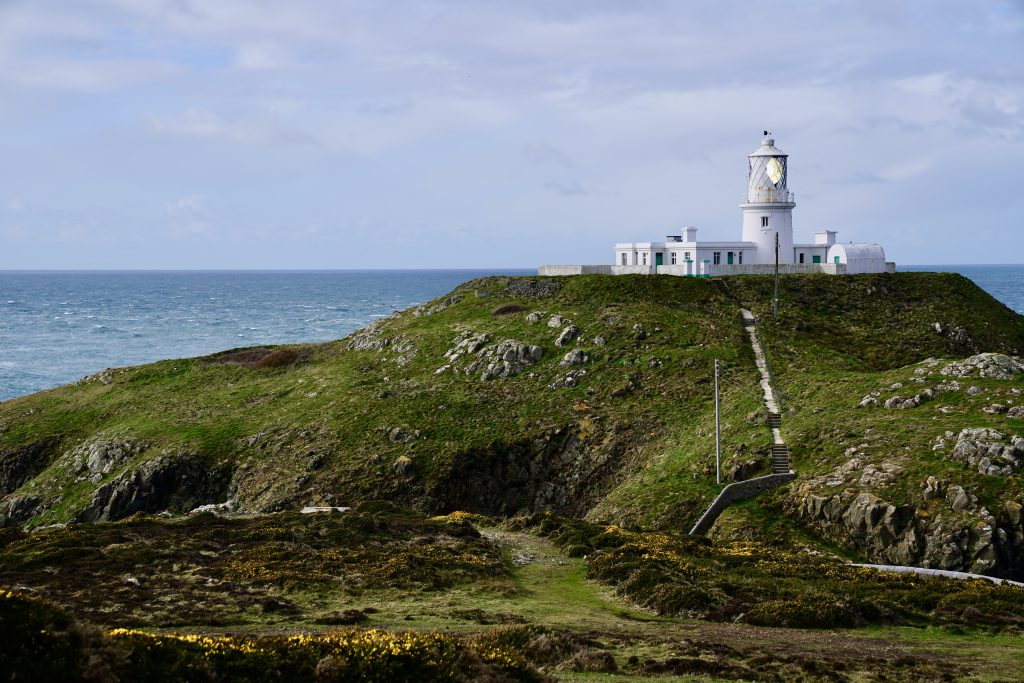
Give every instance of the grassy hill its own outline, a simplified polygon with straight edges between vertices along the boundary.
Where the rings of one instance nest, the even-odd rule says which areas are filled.
[[[686,529],[714,495],[712,373],[716,357],[723,366],[723,448],[728,476],[746,478],[766,471],[769,442],[752,353],[738,314],[740,304],[757,313],[787,410],[783,429],[802,477],[826,475],[850,459],[849,447],[861,448],[862,467],[898,461],[899,471],[863,487],[887,504],[926,508],[920,483],[931,473],[969,491],[977,508],[999,518],[1008,495],[1020,491],[1020,478],[982,475],[931,450],[938,434],[986,425],[1013,434],[1020,419],[981,411],[987,401],[1015,399],[1008,393],[1020,380],[977,379],[983,394],[944,393],[945,412],[936,414],[939,400],[904,411],[857,407],[861,397],[912,377],[909,366],[931,357],[959,358],[980,350],[1014,354],[1024,347],[1024,320],[968,281],[953,274],[903,273],[844,277],[789,276],[782,279],[781,316],[770,317],[771,278],[739,277],[711,280],[665,277],[487,278],[466,283],[444,297],[380,321],[344,340],[327,344],[232,350],[215,355],[105,371],[78,383],[0,403],[0,521],[30,525],[111,519],[167,509],[181,513],[207,503],[265,512],[321,504],[348,506],[382,497],[431,514],[462,510],[502,516],[543,511],[665,529]],[[769,525],[776,536],[822,536],[821,524],[796,510],[824,487],[794,495],[804,481],[765,498],[745,521],[733,519],[729,532],[757,536]],[[864,551],[847,528],[823,533],[832,543]],[[932,364],[918,381],[937,385],[942,364]],[[844,491],[861,490],[844,479]]]

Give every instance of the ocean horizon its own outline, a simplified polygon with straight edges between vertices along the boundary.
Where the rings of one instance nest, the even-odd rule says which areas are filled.
[[[440,296],[466,280],[491,275],[535,275],[536,268],[485,269],[355,269],[309,270],[236,269],[208,270],[0,270],[0,401],[66,384],[106,368],[141,364],[169,358],[199,356],[233,348],[260,345],[321,342],[341,338],[379,318]],[[957,272],[969,278],[1016,312],[1024,314],[1024,264],[964,265],[900,265],[897,270]]]

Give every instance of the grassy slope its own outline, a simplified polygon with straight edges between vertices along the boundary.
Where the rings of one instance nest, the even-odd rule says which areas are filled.
[[[694,439],[693,423],[708,420],[712,358],[721,358],[725,369],[724,389],[754,408],[757,394],[750,350],[737,323],[734,305],[707,282],[677,278],[581,278],[561,279],[562,289],[552,296],[528,298],[507,292],[502,277],[469,283],[455,292],[461,301],[436,314],[415,316],[408,312],[380,323],[377,330],[382,338],[404,337],[417,347],[409,364],[398,366],[394,349],[351,351],[343,341],[296,348],[309,359],[285,368],[253,369],[201,359],[178,359],[115,371],[110,385],[93,381],[62,387],[0,404],[0,451],[48,438],[56,442],[50,466],[20,492],[60,496],[60,502],[38,522],[63,521],[88,501],[96,484],[75,481],[62,454],[78,443],[100,437],[141,439],[149,446],[139,459],[167,450],[198,452],[211,461],[250,468],[250,477],[282,499],[308,505],[336,493],[338,505],[384,496],[419,503],[482,455],[506,451],[566,427],[599,443],[612,431],[624,445],[620,460],[645,459],[672,446],[674,459],[706,459],[707,427]],[[458,333],[464,330],[487,332],[495,342],[508,337],[544,347],[545,357],[527,374],[487,382],[459,373],[434,374]],[[591,358],[586,378],[575,388],[549,389],[548,385],[567,371],[558,365],[564,351],[553,344],[559,330],[526,322],[524,313],[494,317],[495,307],[512,303],[567,317],[582,329]],[[413,457],[419,474],[412,482],[394,478],[389,464],[401,454]],[[412,444],[389,441],[387,431],[395,426],[422,433]],[[310,472],[307,461],[311,452],[321,455],[327,465]],[[639,323],[651,334],[648,339],[634,340],[633,325]],[[608,340],[603,348],[591,344],[597,334]],[[124,465],[104,478],[108,481],[132,465]],[[256,507],[274,496],[244,502]],[[636,388],[613,395],[631,380]],[[307,478],[301,486],[290,484],[297,477]]]

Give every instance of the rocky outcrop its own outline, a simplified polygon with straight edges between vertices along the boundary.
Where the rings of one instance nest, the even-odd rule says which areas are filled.
[[[1024,438],[1018,435],[1006,436],[994,429],[986,428],[966,428],[961,430],[951,451],[946,454],[947,458],[964,463],[983,474],[1005,477],[1020,469],[1024,463]],[[933,450],[945,450],[947,437],[943,435],[937,439]]]
[[[445,352],[446,363],[434,371],[437,375],[457,368],[468,375],[479,373],[481,381],[509,377],[520,373],[543,358],[543,348],[513,339],[506,339],[494,344],[489,344],[490,338],[486,333],[466,331],[455,338],[453,347]]]
[[[540,511],[550,511],[565,514],[582,514],[605,495],[615,479],[627,475],[633,464],[632,454],[644,446],[636,437],[642,430],[615,423],[603,427],[588,420],[581,423],[548,430],[532,438],[514,442],[496,442],[485,448],[459,454],[454,460],[450,470],[430,483],[427,493],[431,510],[464,510],[496,515],[512,515]]]
[[[25,446],[0,451],[0,496],[16,491],[27,481],[47,467],[50,461],[54,442],[47,439],[43,439]]]
[[[580,337],[581,333],[580,329],[575,326],[570,324],[562,330],[555,342],[556,346],[562,347],[572,343]]]
[[[892,503],[871,492],[849,488],[836,493],[822,493],[820,481],[807,481],[795,488],[786,503],[789,512],[827,538],[858,550],[873,562],[977,573],[1019,579],[1024,575],[1024,535],[1019,504],[1009,501],[997,517],[978,504],[978,499],[963,487],[929,476],[921,485],[923,501],[920,506]]]
[[[139,440],[123,439],[100,438],[81,443],[72,450],[70,454],[72,471],[95,482],[99,482],[118,467],[140,455],[146,447],[145,443]]]
[[[183,453],[179,454],[161,454],[125,472],[96,490],[90,503],[75,516],[75,521],[91,522],[117,520],[138,512],[156,512],[166,510],[174,512],[187,512],[199,506],[214,503],[225,494],[230,477],[227,471],[209,469],[201,457],[194,454]]]
[[[962,360],[948,364],[939,371],[942,375],[958,377],[977,376],[1005,380],[1013,379],[1015,374],[1024,372],[1024,363],[1018,358],[998,353],[981,353]]]
[[[44,512],[51,506],[41,496],[25,494],[11,494],[0,500],[0,527],[15,526],[27,521]]]
[[[561,366],[576,366],[583,365],[589,362],[589,354],[585,351],[581,349],[574,349],[565,354],[560,363]]]
[[[888,409],[905,409],[915,407],[934,398],[934,391],[928,388],[911,397],[905,397],[897,395],[887,399],[884,403],[884,407]],[[870,397],[865,397],[859,405],[863,406],[873,405],[865,400]]]

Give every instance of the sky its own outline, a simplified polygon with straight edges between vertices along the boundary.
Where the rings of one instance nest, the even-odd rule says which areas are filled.
[[[0,269],[508,268],[553,263],[612,263],[614,242],[659,240],[691,224],[703,239],[739,240],[747,154],[757,148],[765,128],[789,156],[789,186],[796,194],[795,238],[806,242],[817,229],[839,230],[839,240],[880,242],[891,260],[906,264],[1023,263],[1024,253],[1024,0],[731,1],[625,0],[386,0],[207,0],[0,0]]]

